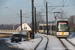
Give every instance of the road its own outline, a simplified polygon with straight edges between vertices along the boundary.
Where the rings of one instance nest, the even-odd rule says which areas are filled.
[[[0,40],[0,50],[23,50],[21,49],[15,48],[11,48],[6,45],[5,40],[1,39]]]

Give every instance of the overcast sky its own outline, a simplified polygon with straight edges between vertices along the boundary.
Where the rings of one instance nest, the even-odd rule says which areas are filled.
[[[19,14],[20,14],[20,9],[22,10],[22,13],[23,13],[23,22],[24,22],[24,7],[25,7],[25,13],[26,15],[25,15],[26,18],[25,18],[25,20],[27,23],[30,23],[32,19],[31,20],[32,16],[31,17],[32,7],[31,7],[32,5],[31,5],[31,0],[0,0],[0,24],[13,24],[13,12],[14,12],[14,22],[15,24],[19,24],[20,23],[20,17]],[[75,15],[75,3],[74,4],[75,0],[45,0],[50,3],[48,3],[48,6],[63,6],[63,3],[64,3],[64,7],[63,8],[62,7],[55,7],[55,10],[52,10],[51,12],[58,11],[62,8],[62,10],[64,10],[65,12],[67,12],[66,16],[67,15],[67,17],[70,17],[71,15]],[[43,12],[45,11],[45,3],[44,0],[34,0],[34,5],[36,8],[37,9],[37,13],[38,11],[41,11],[42,8],[44,11],[42,11]],[[49,21],[53,21],[54,20],[54,14],[53,13],[49,13],[48,18]],[[48,11],[54,8],[54,7],[48,7]],[[45,15],[45,13],[42,14]],[[45,19],[45,16],[44,16],[44,19]],[[8,7],[7,9],[6,7]],[[63,2],[63,1],[65,1]],[[12,9],[12,10],[11,10]]]

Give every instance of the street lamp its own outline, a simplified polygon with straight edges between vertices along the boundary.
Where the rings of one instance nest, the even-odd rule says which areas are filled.
[[[13,11],[13,33],[14,31],[14,10],[10,8],[6,7],[4,7]]]
[[[29,1],[26,1],[24,4],[24,31],[25,29],[25,3]]]

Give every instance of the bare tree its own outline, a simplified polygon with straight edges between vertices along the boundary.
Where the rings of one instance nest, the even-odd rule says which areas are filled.
[[[44,19],[42,15],[42,12],[38,12],[36,15],[37,26],[38,28],[39,23],[44,23]]]
[[[44,23],[44,18],[43,19],[42,12],[38,12],[36,13],[36,23],[37,23],[37,29],[39,25],[39,23]],[[30,26],[32,28],[32,22],[29,24]],[[35,21],[34,21],[35,22]],[[35,24],[35,23],[34,24]],[[34,25],[35,26],[35,25]]]
[[[75,24],[75,16],[70,16],[69,21],[69,26],[71,30],[74,30]]]
[[[42,12],[39,12],[36,14],[37,22],[41,23],[44,22],[44,19],[42,15]]]

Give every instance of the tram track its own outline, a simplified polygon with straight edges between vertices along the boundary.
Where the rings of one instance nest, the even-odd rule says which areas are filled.
[[[60,39],[59,39],[63,46],[64,46],[65,50],[69,50],[72,49],[68,47],[65,43],[66,42],[64,42]],[[74,47],[75,47],[75,45],[67,39],[63,39],[68,43],[70,43],[68,44]],[[71,48],[74,49],[75,49],[75,48]]]
[[[75,44],[74,44],[67,39],[64,39],[67,41],[72,45],[75,47]]]
[[[47,40],[44,50],[47,50],[48,42],[49,42],[49,38],[46,36],[43,37],[41,36],[40,35],[41,39],[39,43],[38,43],[34,49],[35,50],[37,50],[39,46],[40,44],[41,46],[41,44],[45,37]]]
[[[36,50],[42,41],[43,39],[44,38],[40,36],[41,38],[40,42],[38,43],[34,49],[35,50]]]
[[[63,47],[64,45],[65,50],[69,50],[65,44],[63,43],[61,39],[58,40],[62,43]]]
[[[45,37],[47,38],[47,42],[46,45],[45,50],[47,50],[48,43],[49,41],[49,39],[46,35]]]

